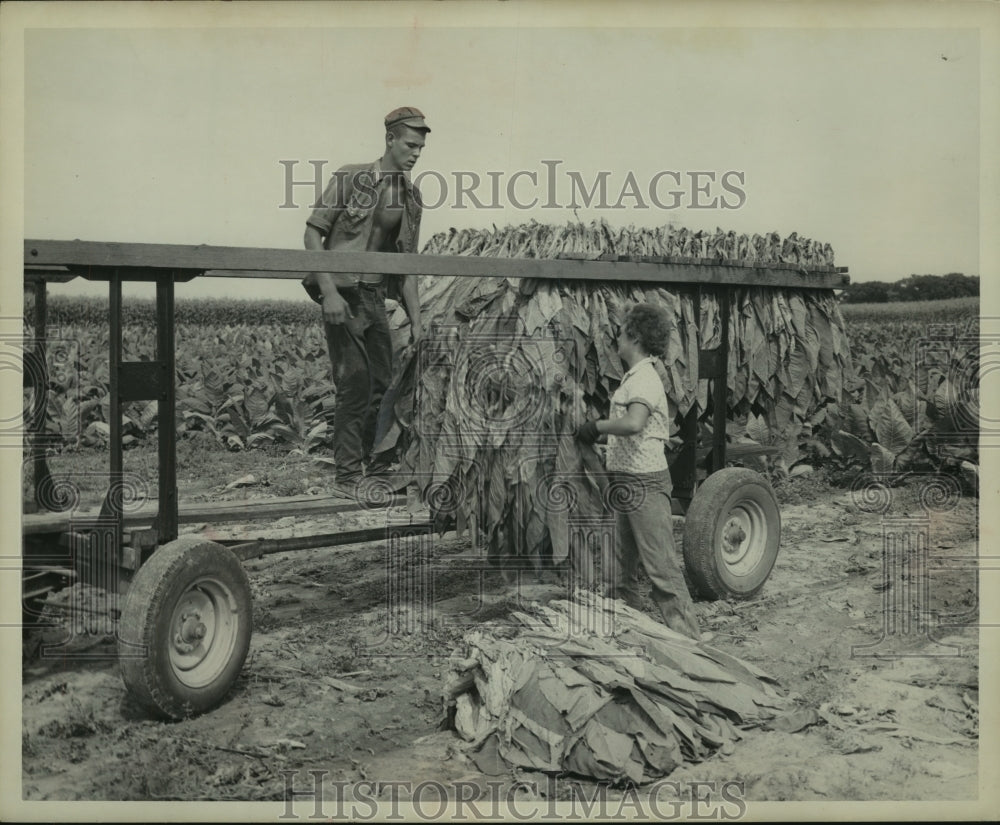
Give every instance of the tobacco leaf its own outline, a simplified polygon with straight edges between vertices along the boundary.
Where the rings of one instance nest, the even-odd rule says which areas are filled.
[[[913,438],[913,430],[895,403],[891,399],[872,409],[872,416],[873,428],[879,444],[891,452],[894,456],[899,454],[909,445]]]
[[[882,474],[890,473],[894,468],[896,457],[894,453],[876,441],[871,446],[870,454],[872,471],[875,473]]]
[[[867,463],[869,459],[869,445],[856,436],[841,430],[836,430],[831,435],[831,445],[834,451],[839,455],[846,458],[852,458]]]

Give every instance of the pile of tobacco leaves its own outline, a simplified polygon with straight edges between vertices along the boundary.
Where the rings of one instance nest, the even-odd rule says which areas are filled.
[[[513,623],[490,622],[468,633],[453,657],[445,692],[453,701],[452,727],[469,743],[470,754],[483,773],[500,774],[512,768],[571,774],[618,784],[643,784],[667,775],[681,764],[702,761],[717,751],[730,752],[741,737],[740,728],[780,725],[795,712],[791,701],[780,694],[774,679],[751,664],[679,634],[619,601],[608,600],[589,591],[578,591],[573,600],[556,601],[512,614]]]

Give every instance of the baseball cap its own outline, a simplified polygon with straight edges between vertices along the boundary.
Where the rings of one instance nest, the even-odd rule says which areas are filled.
[[[393,126],[402,123],[414,129],[422,130],[429,133],[432,130],[426,125],[423,113],[418,109],[414,107],[402,107],[394,110],[386,115],[384,123],[386,130],[390,129]]]

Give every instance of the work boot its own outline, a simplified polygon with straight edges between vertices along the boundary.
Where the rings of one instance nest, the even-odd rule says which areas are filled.
[[[366,465],[364,473],[366,477],[384,477],[393,475],[399,465],[394,461],[390,452],[383,452],[378,455],[373,457]]]
[[[346,499],[353,501],[357,501],[358,497],[358,486],[359,480],[353,479],[339,479],[334,481],[331,487],[331,492],[333,496]]]
[[[382,486],[387,487],[394,492],[398,492],[406,488],[405,480],[399,474],[399,464],[391,461],[385,453],[374,460],[365,469],[365,479],[372,479]]]

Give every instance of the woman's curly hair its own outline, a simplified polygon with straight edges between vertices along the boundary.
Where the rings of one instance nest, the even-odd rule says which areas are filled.
[[[639,303],[629,308],[624,317],[622,327],[622,332],[627,333],[631,339],[637,342],[640,348],[650,355],[661,357],[665,356],[670,334],[672,327],[672,320],[667,312],[662,308],[651,304]]]

